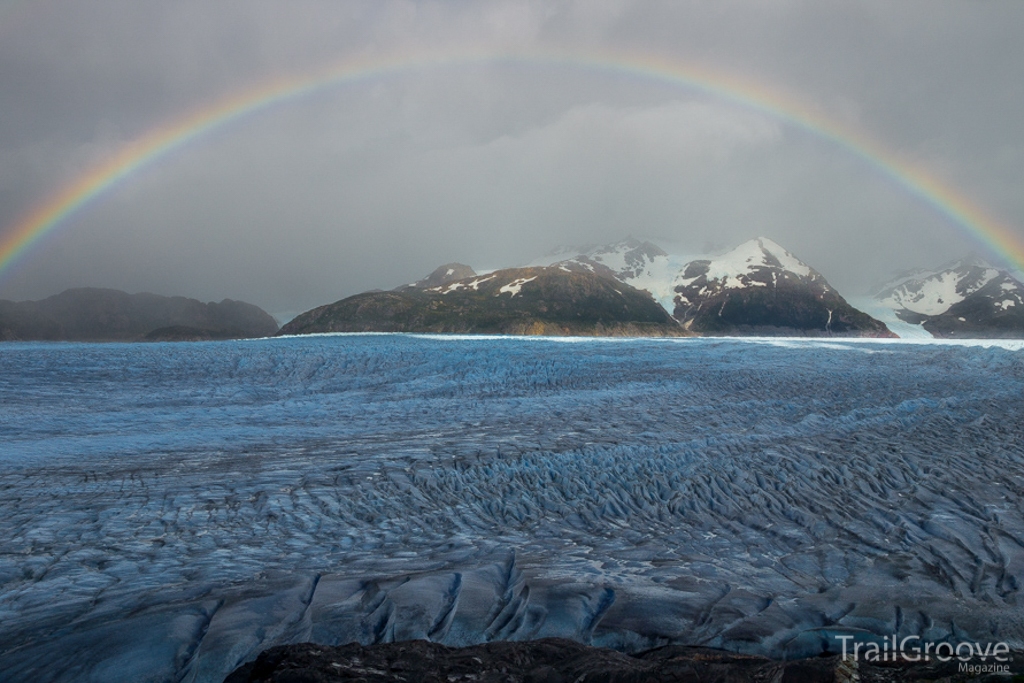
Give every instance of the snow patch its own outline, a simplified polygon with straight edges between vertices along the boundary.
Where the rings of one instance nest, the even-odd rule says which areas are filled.
[[[510,283],[503,286],[499,289],[497,296],[503,293],[510,293],[512,298],[519,294],[523,285],[537,279],[537,276],[527,278],[518,278]]]
[[[449,285],[441,293],[446,294],[464,288],[478,291],[479,285],[495,278],[494,274],[489,276],[477,278],[467,283],[461,282],[456,282]],[[432,291],[441,291],[442,288],[438,287],[433,289]]]

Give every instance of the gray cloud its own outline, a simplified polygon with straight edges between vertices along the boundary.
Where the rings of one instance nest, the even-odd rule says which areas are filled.
[[[767,233],[854,294],[897,268],[932,264],[978,246],[938,213],[871,165],[791,122],[672,84],[610,71],[500,62],[408,70],[320,91],[238,120],[133,176],[79,212],[0,277],[0,298],[37,298],[82,285],[252,301],[277,313],[298,311],[373,287],[390,287],[419,277],[449,259],[489,268],[526,262],[557,244],[611,241],[630,233],[690,251]],[[854,130],[954,188],[1021,233],[1024,228],[1024,133],[1018,128],[1024,101],[1024,6],[1013,0],[868,2],[723,0],[716,2],[376,2],[32,2],[9,9],[0,18],[0,231],[126,143],[195,109],[282,75],[309,73],[333,63],[450,50],[535,53],[562,49],[597,55],[618,51],[648,54],[734,74],[801,103],[822,117]]]

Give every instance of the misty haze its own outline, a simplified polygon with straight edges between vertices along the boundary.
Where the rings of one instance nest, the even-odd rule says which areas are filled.
[[[513,680],[968,680],[988,674],[1024,674],[1020,586],[1024,576],[1024,193],[1024,6],[1014,0],[829,1],[371,0],[224,3],[37,0],[0,5],[0,518],[0,679],[14,681],[472,680],[502,671]],[[879,664],[864,653],[902,641],[968,656]]]

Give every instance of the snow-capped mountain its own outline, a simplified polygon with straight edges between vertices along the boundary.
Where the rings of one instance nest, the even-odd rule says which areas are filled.
[[[943,337],[999,336],[1019,336],[1024,330],[1024,285],[1005,271],[997,268],[977,257],[970,257],[942,265],[933,271],[919,270],[904,274],[878,288],[873,296],[879,305],[892,310],[897,318],[905,323],[921,326],[933,335]]]
[[[756,287],[776,287],[780,279],[796,281],[825,292],[831,289],[823,277],[772,240],[760,237],[746,242],[720,257],[689,262],[674,282],[676,309],[682,307],[684,311],[699,304],[700,300],[712,294],[726,290]]]
[[[596,274],[614,278],[635,288],[647,291],[671,314],[674,308],[674,280],[688,259],[670,255],[653,243],[630,237],[622,241],[608,245],[591,245],[580,247],[561,247],[530,263],[529,266],[549,266],[556,265],[573,270],[586,269]]]
[[[687,329],[697,333],[727,334],[832,334],[866,336],[890,336],[886,326],[850,306],[819,274],[772,240],[762,237],[748,241],[722,256],[695,259],[670,255],[654,244],[632,238],[610,245],[559,249],[534,262],[533,266],[555,266],[569,270],[585,269],[602,276],[612,278],[649,293]]]
[[[850,336],[892,336],[885,325],[849,305],[823,276],[769,238],[759,237],[744,243],[722,256],[691,261],[674,280],[674,316],[687,329],[703,333],[834,334]]]

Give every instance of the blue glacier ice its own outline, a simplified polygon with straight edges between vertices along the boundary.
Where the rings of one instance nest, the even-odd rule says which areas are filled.
[[[216,681],[270,645],[311,640],[327,644],[425,638],[453,645],[559,635],[632,652],[668,643],[692,643],[775,656],[803,656],[838,647],[837,634],[866,639],[892,635],[1024,645],[1024,409],[1024,352],[1018,346],[776,340],[579,340],[391,335],[340,335],[231,342],[164,344],[7,343],[0,346],[0,679],[7,681]]]

